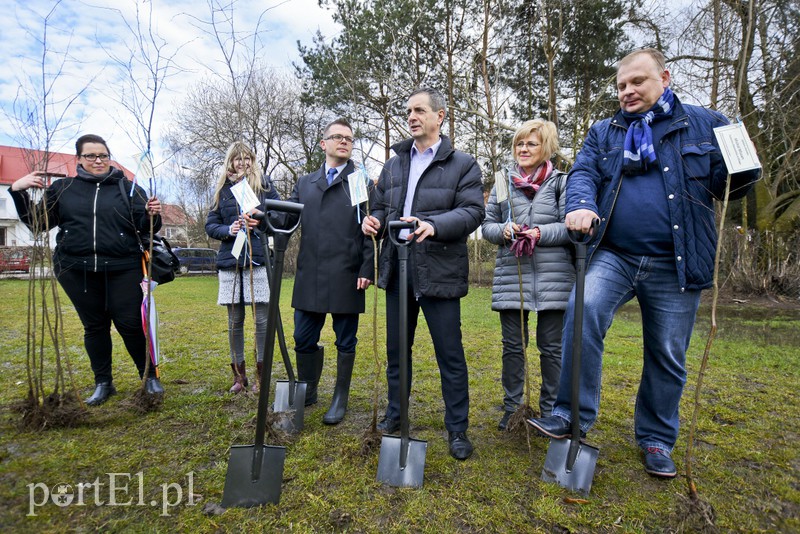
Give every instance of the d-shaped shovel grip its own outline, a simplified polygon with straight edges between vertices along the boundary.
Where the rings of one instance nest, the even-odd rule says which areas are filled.
[[[393,243],[397,246],[409,246],[414,240],[399,239],[399,235],[402,230],[416,230],[418,225],[417,221],[409,222],[397,220],[388,222],[388,227],[389,237],[392,243]]]
[[[261,213],[251,216],[257,220],[265,220],[269,228],[273,233],[290,235],[299,227],[301,220],[299,216],[304,208],[304,204],[285,201],[266,199],[265,204],[265,212],[274,211],[289,213],[293,213],[298,215],[296,223],[291,227],[287,229],[275,228],[266,213]]]

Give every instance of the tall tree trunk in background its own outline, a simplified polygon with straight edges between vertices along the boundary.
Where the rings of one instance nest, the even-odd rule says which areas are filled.
[[[491,0],[484,0],[483,5],[484,9],[483,28],[481,36],[480,67],[483,83],[484,94],[486,102],[487,135],[488,155],[491,166],[491,176],[494,176],[497,171],[497,152],[496,129],[494,122],[495,118],[495,111],[493,103],[492,86],[490,81],[488,56],[489,52],[489,35],[491,27],[490,20],[490,14]]]

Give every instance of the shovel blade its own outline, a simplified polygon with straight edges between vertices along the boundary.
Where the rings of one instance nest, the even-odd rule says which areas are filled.
[[[285,412],[289,412],[292,416],[280,418],[278,425],[283,431],[290,433],[299,432],[303,430],[304,426],[304,414],[307,384],[304,382],[295,381],[294,386],[294,392],[292,392],[290,387],[291,383],[287,380],[279,380],[276,382],[275,399],[273,406],[273,412],[277,414]]]
[[[599,454],[599,449],[579,441],[577,457],[571,470],[567,471],[567,460],[572,439],[551,439],[541,476],[544,481],[553,482],[569,490],[588,495],[590,491]]]
[[[423,484],[427,445],[426,441],[414,439],[409,439],[405,466],[401,466],[402,439],[398,436],[383,435],[382,439],[379,457],[377,481],[393,487],[400,487],[421,488]]]
[[[254,444],[246,446],[232,446],[225,482],[221,506],[225,508],[236,507],[243,507],[248,508],[270,503],[277,504],[280,498],[286,452],[285,447],[263,445],[263,452],[256,479],[253,476],[253,459],[256,451]]]

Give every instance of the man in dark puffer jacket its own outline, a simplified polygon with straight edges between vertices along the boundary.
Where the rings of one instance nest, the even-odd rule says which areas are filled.
[[[440,372],[450,453],[455,459],[466,460],[474,449],[467,436],[469,402],[467,366],[461,339],[460,299],[468,292],[468,262],[466,241],[469,234],[479,226],[484,216],[483,192],[480,169],[473,157],[452,148],[450,140],[439,133],[446,113],[445,99],[437,90],[422,87],[411,94],[407,105],[408,123],[412,138],[392,146],[396,156],[386,162],[375,190],[370,216],[365,218],[361,229],[368,235],[379,235],[383,240],[378,285],[387,290],[387,379],[389,388],[387,412],[378,429],[391,434],[399,429],[399,289],[397,249],[388,238],[387,227],[390,221],[399,220],[418,223],[417,229],[405,238],[417,240],[410,248],[409,283],[409,344],[413,341],[419,310],[423,311],[430,331]],[[407,383],[411,384],[411,366],[409,362]]]

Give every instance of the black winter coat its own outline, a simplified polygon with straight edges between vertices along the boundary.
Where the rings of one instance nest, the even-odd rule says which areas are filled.
[[[205,227],[207,235],[221,241],[216,262],[218,269],[227,270],[234,269],[238,262],[231,253],[236,238],[229,233],[230,226],[236,221],[240,214],[240,208],[231,190],[232,183],[228,181],[222,188],[219,195],[219,202],[217,207],[209,212]],[[252,266],[262,266],[266,264],[260,231],[250,232],[252,248]],[[260,203],[256,210],[265,211],[264,200],[268,199],[281,200],[269,177],[265,177],[265,188],[260,197]],[[239,268],[249,269],[251,264],[249,246],[245,245],[238,259]],[[266,229],[266,223],[262,222],[257,229],[262,231]]]
[[[316,313],[363,313],[365,309],[365,291],[357,289],[357,278],[373,279],[373,241],[362,234],[360,222],[365,215],[366,202],[356,206],[351,205],[349,187],[349,175],[354,172],[354,164],[350,161],[328,187],[324,165],[317,171],[299,178],[289,200],[304,204],[301,219],[302,229],[292,303],[293,308]]]
[[[126,179],[122,171],[113,167],[106,176],[95,176],[88,173],[79,164],[76,176],[55,181],[46,190],[45,195],[50,228],[58,226],[54,256],[54,266],[57,272],[66,269],[80,267],[93,272],[125,270],[141,267],[142,251],[136,231],[149,236],[150,228],[150,217],[146,211],[147,194],[140,186],[134,186],[134,193],[130,200],[123,198],[119,182]],[[21,220],[32,230],[33,219],[37,216],[42,220],[43,208],[40,202],[32,212],[28,192],[14,192],[9,190]],[[161,226],[161,216],[153,216],[153,231],[157,232]]]
[[[484,217],[483,189],[480,168],[472,156],[454,149],[448,137],[441,136],[442,142],[432,162],[420,177],[411,208],[411,214],[435,227],[435,235],[410,246],[410,267],[416,295],[442,298],[460,298],[468,293],[468,271],[467,238],[481,223]],[[388,237],[387,223],[401,218],[407,190],[410,165],[410,154],[413,138],[391,146],[396,155],[387,161],[380,176],[373,198],[371,214],[379,220],[381,225],[382,250],[379,265],[379,287],[386,288],[397,264],[397,250]]]

